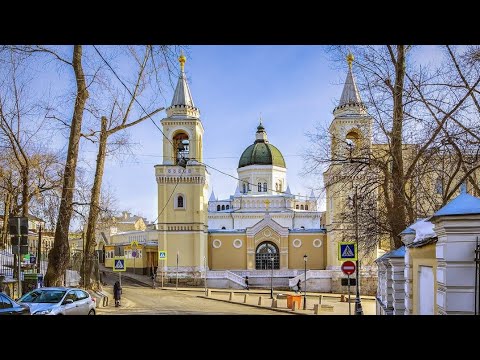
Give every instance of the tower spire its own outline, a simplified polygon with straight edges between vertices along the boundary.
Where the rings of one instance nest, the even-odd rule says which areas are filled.
[[[193,100],[188,84],[185,73],[185,68],[186,58],[182,51],[178,59],[180,66],[180,72],[171,105],[167,110],[167,114],[170,116],[175,115],[184,115],[196,117],[199,117],[199,111],[195,106]]]
[[[365,111],[365,106],[362,101],[355,80],[352,70],[352,66],[354,59],[353,55],[350,51],[346,57],[346,60],[349,68],[340,100],[339,105],[334,109],[334,113],[338,112],[338,111],[347,109],[352,110],[361,110]]]

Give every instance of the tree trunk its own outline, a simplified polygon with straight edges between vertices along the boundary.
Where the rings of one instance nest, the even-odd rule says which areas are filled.
[[[92,288],[92,285],[90,281],[94,264],[93,261],[95,257],[95,230],[98,217],[100,211],[99,207],[100,203],[100,195],[102,182],[104,171],[108,133],[107,132],[107,118],[102,116],[101,125],[101,129],[98,153],[97,156],[96,169],[93,187],[92,187],[88,221],[86,236],[86,241],[82,266],[82,272],[84,268],[86,272],[82,274],[82,278],[85,278],[86,288]]]
[[[50,252],[47,272],[45,278],[45,282],[47,286],[58,286],[62,284],[64,276],[70,257],[68,239],[69,229],[70,222],[73,210],[72,202],[75,185],[76,171],[84,108],[89,95],[87,89],[82,64],[82,45],[75,45],[73,52],[73,68],[77,85],[77,91],[70,131],[68,150],[64,173],[62,194],[58,217],[56,225],[53,248]]]
[[[2,229],[2,236],[1,241],[0,248],[4,248],[7,244],[9,229],[8,227],[9,217],[11,209],[11,194],[8,192],[6,192],[4,206],[4,215]]]
[[[393,92],[394,107],[393,108],[393,122],[391,138],[392,172],[392,194],[393,212],[389,214],[390,222],[393,235],[395,248],[399,248],[402,244],[400,234],[406,227],[406,204],[404,190],[405,183],[404,182],[403,156],[402,152],[403,142],[402,138],[403,128],[403,94],[406,62],[405,55],[405,45],[397,45],[397,57],[395,65],[395,84]]]
[[[26,159],[26,163],[24,166],[22,170],[22,216],[28,218],[29,204],[29,188],[28,184],[29,176],[29,166],[27,161]]]

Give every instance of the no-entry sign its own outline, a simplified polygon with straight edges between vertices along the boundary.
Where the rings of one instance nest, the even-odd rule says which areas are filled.
[[[351,261],[347,261],[342,264],[341,269],[345,275],[350,275],[354,273],[356,268],[354,263]]]

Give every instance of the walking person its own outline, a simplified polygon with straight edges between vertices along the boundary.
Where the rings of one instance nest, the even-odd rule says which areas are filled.
[[[114,285],[113,292],[114,292],[115,306],[116,307],[120,306],[121,293],[122,291],[119,281],[116,281]]]
[[[296,286],[297,286],[296,291],[295,289],[295,293],[301,292],[301,280],[299,279]]]
[[[249,279],[247,275],[245,278],[245,286],[246,290],[249,290]]]

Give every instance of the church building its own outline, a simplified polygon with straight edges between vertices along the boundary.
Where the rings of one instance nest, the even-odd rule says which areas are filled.
[[[184,72],[186,58],[182,54],[179,58],[181,70],[171,104],[166,110],[168,116],[161,121],[163,136],[163,162],[155,167],[158,196],[158,216],[155,229],[145,231],[150,244],[156,238],[159,249],[166,257],[158,261],[157,276],[163,276],[169,281],[176,281],[177,276],[183,284],[201,285],[206,277],[209,287],[243,288],[245,276],[249,277],[251,286],[270,286],[270,281],[276,288],[288,288],[306,279],[308,288],[313,291],[341,291],[340,280],[342,276],[337,258],[337,222],[331,188],[327,187],[327,212],[319,211],[316,197],[313,192],[307,196],[294,195],[288,185],[287,164],[279,148],[273,145],[276,139],[268,139],[266,125],[260,120],[256,129],[252,129],[252,140],[238,159],[236,190],[228,198],[218,199],[209,180],[209,166],[203,162],[204,129],[200,117],[200,110],[195,105]],[[371,121],[361,100],[350,68],[339,105],[335,108],[331,131],[358,141],[370,141]],[[127,234],[114,242],[128,247]],[[336,151],[336,144],[332,141],[332,151]]]

